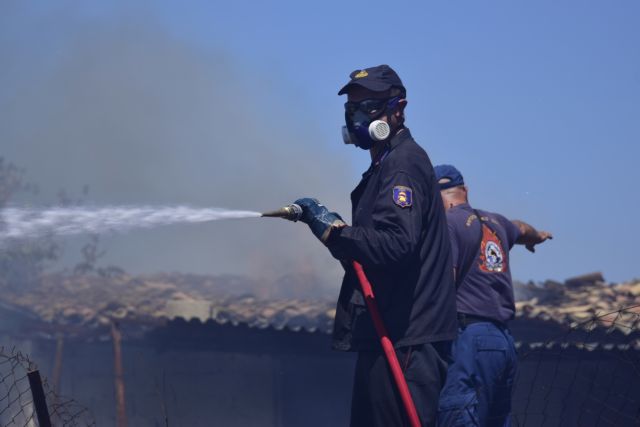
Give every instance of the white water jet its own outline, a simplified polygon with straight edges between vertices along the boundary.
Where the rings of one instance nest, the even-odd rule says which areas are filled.
[[[218,208],[196,208],[185,206],[167,206],[163,207],[143,206],[124,206],[120,207],[57,207],[41,210],[29,208],[20,208],[10,207],[0,210],[0,241],[11,239],[31,239],[51,235],[69,235],[86,233],[95,234],[110,232],[124,231],[136,228],[149,228],[158,226],[182,223],[197,223],[225,219],[253,218],[262,216],[259,212],[230,210]]]

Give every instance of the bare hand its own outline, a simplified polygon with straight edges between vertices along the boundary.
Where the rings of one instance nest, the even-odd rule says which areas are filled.
[[[528,250],[533,253],[535,253],[535,245],[542,243],[547,240],[553,239],[553,237],[551,233],[544,231],[538,231],[535,243],[528,244],[524,247]]]

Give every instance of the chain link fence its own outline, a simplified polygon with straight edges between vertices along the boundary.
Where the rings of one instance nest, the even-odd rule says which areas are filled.
[[[598,314],[583,322],[573,324],[568,331],[547,341],[521,347],[518,351],[518,366],[512,394],[499,390],[509,385],[494,386],[493,390],[498,395],[511,400],[513,410],[511,424],[518,427],[607,427],[640,426],[640,304],[605,313]],[[470,397],[441,427],[455,427],[466,426],[475,419],[477,400]],[[502,409],[506,402],[499,402]]]
[[[520,366],[527,364],[535,368],[526,370],[529,374],[525,376],[521,368],[516,379],[514,393],[514,406],[521,408],[521,412],[513,414],[513,425],[522,427],[529,426],[640,426],[640,304],[605,313],[598,314],[583,322],[574,324],[567,333],[520,353],[519,360]]]
[[[28,356],[14,349],[0,348],[0,426],[33,427],[62,426],[77,427],[96,426],[95,421],[89,409],[73,399],[61,396],[54,392],[46,380],[41,378],[34,362],[30,360]]]

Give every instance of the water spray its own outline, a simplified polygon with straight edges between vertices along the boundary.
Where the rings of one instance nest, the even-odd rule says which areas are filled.
[[[0,210],[0,243],[13,239],[34,239],[45,236],[56,235],[99,234],[109,232],[119,232],[139,228],[151,228],[159,226],[184,223],[200,223],[226,219],[256,218],[261,216],[260,212],[232,210],[217,208],[196,208],[188,206],[114,206],[101,207],[82,206],[78,207],[55,207],[43,209],[9,207]]]
[[[282,218],[295,222],[299,220],[303,211],[299,205],[292,204],[274,211],[262,213],[251,211],[230,210],[219,208],[197,208],[186,206],[115,206],[97,207],[87,206],[65,207],[53,207],[44,209],[9,207],[0,210],[0,243],[13,239],[35,239],[40,237],[54,235],[99,234],[109,232],[120,232],[138,228],[150,228],[159,226],[183,223],[199,223],[227,219],[255,218],[260,217],[275,217]]]

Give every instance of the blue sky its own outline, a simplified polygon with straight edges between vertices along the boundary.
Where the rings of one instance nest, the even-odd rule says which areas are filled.
[[[386,63],[395,68],[408,88],[407,124],[418,141],[428,152],[434,164],[453,163],[464,173],[474,206],[523,220],[554,233],[555,239],[533,255],[519,247],[512,252],[513,277],[523,280],[559,279],[600,269],[608,280],[623,281],[638,277],[636,216],[640,203],[635,187],[640,181],[640,170],[636,165],[640,149],[640,3],[633,1],[571,1],[520,2],[492,1],[424,2],[298,2],[149,2],[131,6],[124,3],[69,3],[53,6],[47,2],[9,3],[2,33],[6,43],[21,43],[21,53],[12,52],[10,67],[4,70],[5,82],[43,80],[39,70],[31,77],[28,65],[36,60],[40,69],[61,60],[73,38],[55,24],[61,13],[90,34],[92,23],[126,27],[129,15],[141,16],[166,33],[168,38],[206,56],[219,56],[238,81],[238,93],[227,94],[241,104],[246,97],[257,97],[245,122],[234,126],[250,126],[254,117],[279,112],[270,117],[271,132],[292,128],[305,152],[291,166],[292,173],[313,163],[316,150],[326,159],[336,159],[321,171],[333,176],[331,201],[348,210],[347,196],[368,164],[368,154],[341,144],[342,99],[335,94],[353,69]],[[13,83],[0,85],[0,98],[11,99]],[[308,187],[322,194],[322,173]],[[223,143],[215,152],[224,158],[226,147]],[[21,160],[18,148],[8,148]]]
[[[382,63],[391,64],[400,74],[409,90],[408,124],[435,164],[444,162],[456,164],[465,174],[474,204],[552,231],[557,238],[534,256],[523,250],[514,250],[513,275],[524,278],[561,278],[591,270],[602,270],[611,281],[638,277],[636,215],[640,199],[632,188],[640,182],[640,168],[636,167],[640,150],[640,5],[636,2],[556,1],[410,2],[385,2],[293,2],[239,2],[201,6],[179,13],[167,6],[162,16],[178,36],[234,53],[249,73],[270,74],[280,88],[287,81],[286,97],[296,97],[291,119],[300,114],[313,115],[328,144],[340,144],[338,129],[342,119],[341,101],[334,93],[352,69]],[[351,157],[354,180],[367,166],[368,156],[345,147],[343,155]]]

